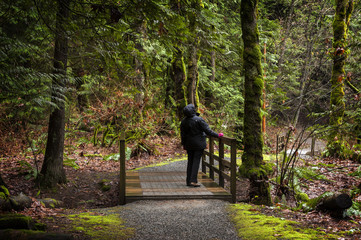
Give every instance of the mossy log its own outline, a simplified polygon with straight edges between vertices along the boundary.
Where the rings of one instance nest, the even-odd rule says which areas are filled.
[[[0,209],[3,211],[10,211],[12,210],[12,206],[10,201],[8,197],[7,199],[0,198]]]
[[[0,239],[7,239],[28,240],[72,240],[73,238],[70,234],[50,233],[46,233],[38,231],[24,230],[5,229],[7,230],[0,230]]]
[[[58,208],[63,206],[64,204],[63,202],[55,199],[50,198],[47,198],[43,199],[36,199],[47,208]]]
[[[0,216],[0,229],[29,229],[27,230],[33,229],[35,224],[32,218],[30,217],[18,214],[6,214]]]
[[[9,211],[13,210],[13,209],[17,211],[22,210],[25,208],[27,208],[31,207],[32,202],[31,198],[30,198],[22,193],[16,196],[4,195],[2,196],[4,197],[0,197],[0,209],[4,211]]]
[[[330,211],[331,214],[335,216],[341,216],[344,211],[352,206],[352,201],[351,197],[347,194],[343,193],[324,192],[324,193],[315,198],[311,199],[306,203],[302,205],[302,208],[307,212],[314,210],[325,210]]]
[[[9,198],[13,209],[18,211],[19,210],[23,210],[25,208],[30,208],[32,203],[32,199],[22,193],[21,193],[17,196],[12,196]]]
[[[7,239],[30,240],[68,240],[73,239],[72,235],[68,234],[56,233],[50,233],[44,232],[46,228],[46,225],[42,223],[38,223],[31,218],[31,217],[18,214],[5,214],[0,216],[0,239]]]
[[[334,211],[346,210],[352,206],[352,201],[351,197],[347,194],[343,193],[337,193],[330,196],[325,197],[320,203],[319,206],[320,208],[329,210]]]

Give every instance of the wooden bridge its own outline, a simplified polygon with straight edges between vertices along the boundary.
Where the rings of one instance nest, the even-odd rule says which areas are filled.
[[[198,179],[201,186],[196,188],[186,186],[186,166],[183,171],[147,171],[146,169],[137,171],[126,171],[125,166],[125,139],[123,134],[120,138],[120,204],[123,205],[129,202],[137,200],[163,200],[186,199],[221,199],[236,203],[236,140],[232,138],[223,137],[219,139],[211,137],[208,138],[208,150],[205,150],[202,160],[202,172],[199,173]],[[228,180],[230,192],[224,190],[225,180]],[[218,155],[215,154],[215,147],[218,147]],[[225,145],[228,146],[229,151],[225,151]],[[230,154],[230,157],[225,157],[226,152]]]

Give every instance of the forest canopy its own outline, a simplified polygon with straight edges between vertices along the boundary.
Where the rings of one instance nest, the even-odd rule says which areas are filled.
[[[246,97],[250,90],[244,86],[250,70],[245,46],[249,46],[249,35],[242,33],[241,1],[181,0],[177,1],[157,0],[104,1],[88,0],[20,0],[16,1],[4,0],[0,2],[0,102],[0,156],[12,153],[9,145],[18,139],[33,149],[33,153],[42,146],[42,150],[37,153],[44,157],[44,161],[39,182],[44,183],[46,179],[56,179],[55,183],[65,182],[63,163],[64,141],[71,139],[75,131],[88,133],[87,142],[104,147],[112,147],[121,131],[126,131],[127,141],[133,143],[132,157],[141,151],[154,154],[157,150],[150,146],[151,138],[165,136],[179,137],[179,126],[184,106],[192,102],[213,128],[237,139],[241,150],[244,145],[244,119],[251,116],[245,112]],[[313,126],[319,137],[331,142],[338,141],[338,145],[328,144],[328,154],[349,159],[351,149],[357,148],[361,134],[360,87],[361,1],[338,1],[324,0],[263,0],[246,2],[256,3],[257,44],[261,55],[259,59],[263,83],[255,82],[263,91],[261,115],[268,127],[300,128]],[[260,150],[268,151],[275,133],[268,132],[263,125],[265,146]],[[335,41],[338,32],[336,23],[338,13],[347,18],[339,20],[344,23],[342,39]],[[335,66],[342,59],[342,74],[335,75]],[[58,172],[49,174],[47,169],[49,164],[57,166]],[[330,137],[326,133],[331,130],[336,133]],[[335,94],[342,97],[333,102]],[[335,87],[343,87],[339,92],[335,92]],[[54,181],[50,180],[46,185],[53,185]],[[341,107],[343,111],[335,117]]]

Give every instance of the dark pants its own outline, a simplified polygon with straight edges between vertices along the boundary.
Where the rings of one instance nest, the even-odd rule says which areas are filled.
[[[187,185],[191,183],[191,182],[198,183],[197,178],[200,162],[204,150],[187,150],[188,157],[187,170],[187,176],[186,181]]]

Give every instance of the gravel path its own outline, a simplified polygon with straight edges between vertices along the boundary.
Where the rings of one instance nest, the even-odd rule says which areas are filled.
[[[140,201],[127,204],[121,215],[126,222],[127,226],[136,228],[136,236],[130,239],[139,240],[174,240],[178,239],[191,240],[222,240],[234,240],[238,239],[235,228],[229,220],[226,209],[228,203],[220,200],[176,200],[172,201]]]
[[[230,221],[227,211],[228,202],[220,200],[171,200],[167,201],[136,201],[132,203],[126,204],[123,210],[120,214],[126,222],[127,226],[136,228],[136,236],[131,239],[138,240],[176,240],[180,239],[195,240],[235,240],[240,239],[237,235],[235,227]],[[185,171],[186,165],[186,161],[178,161],[166,165],[155,167],[145,168],[140,171]]]
[[[186,172],[187,162],[186,160],[181,160],[183,161],[177,161],[171,162],[168,164],[160,166],[148,167],[143,168],[138,171],[153,172],[158,172],[162,171],[167,172],[171,172],[178,171],[176,172],[182,171]]]

